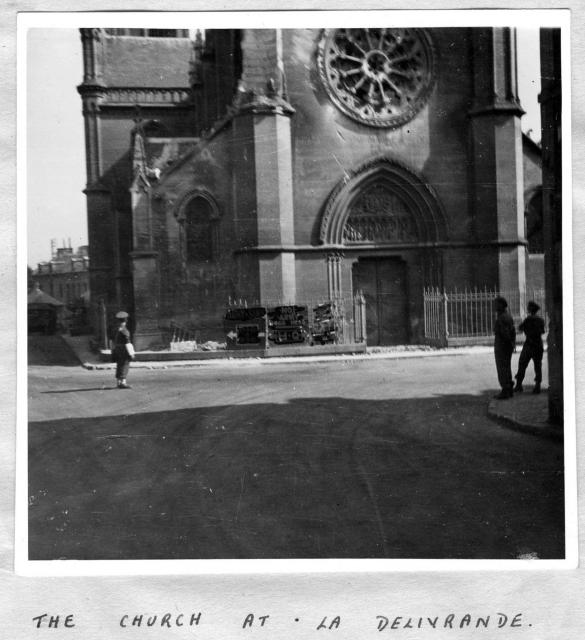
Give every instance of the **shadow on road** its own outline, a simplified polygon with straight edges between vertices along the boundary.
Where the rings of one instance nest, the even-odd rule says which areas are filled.
[[[543,559],[564,557],[563,444],[503,429],[485,417],[487,396],[458,394],[414,399],[359,400],[336,397],[294,399],[287,403],[237,404],[88,419],[79,418],[29,423],[29,559],[327,558],[515,558],[529,553]]]

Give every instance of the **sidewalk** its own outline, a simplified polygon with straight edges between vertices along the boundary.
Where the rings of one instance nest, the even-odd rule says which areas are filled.
[[[226,364],[230,366],[245,366],[251,364],[262,364],[320,362],[366,359],[392,359],[426,357],[452,356],[491,352],[493,347],[479,346],[435,348],[424,345],[405,345],[390,347],[369,347],[366,352],[329,354],[319,353],[319,347],[314,347],[314,354],[306,355],[275,356],[263,358],[255,356],[248,356],[242,351],[226,351],[210,352],[217,357],[210,359],[189,358],[185,352],[177,352],[174,359],[172,353],[156,351],[143,351],[137,353],[137,358],[132,363],[132,368],[161,369],[180,367],[221,366]],[[100,355],[90,350],[87,336],[76,336],[62,335],[61,337],[75,355],[83,367],[90,370],[109,369],[115,368],[115,364],[103,361]]]
[[[563,439],[563,426],[550,424],[548,418],[548,394],[546,390],[537,395],[532,394],[531,388],[527,387],[523,393],[514,395],[511,399],[503,400],[491,399],[488,406],[488,415],[493,418],[512,428],[561,440]]]

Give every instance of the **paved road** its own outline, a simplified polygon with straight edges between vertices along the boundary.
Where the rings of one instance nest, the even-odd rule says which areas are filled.
[[[35,366],[29,368],[29,450],[30,559],[382,557],[401,558],[515,558],[530,553],[542,558],[563,558],[563,444],[507,429],[486,417],[487,400],[494,391],[495,371],[490,353],[396,360],[360,360],[304,364],[220,363],[199,368],[130,371],[131,391],[115,390],[112,371],[87,371],[80,368]]]

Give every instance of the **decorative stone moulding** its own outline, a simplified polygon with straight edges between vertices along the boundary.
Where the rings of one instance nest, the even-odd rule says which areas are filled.
[[[368,29],[344,29],[324,30],[318,48],[318,67],[322,82],[332,102],[346,115],[362,124],[374,127],[396,128],[411,120],[425,105],[433,89],[435,73],[435,54],[430,36],[424,29],[396,28],[372,28]]]
[[[360,193],[349,209],[342,236],[344,244],[349,244],[365,242],[417,242],[419,233],[411,212],[402,198],[382,184],[375,183],[361,193]]]
[[[108,104],[122,105],[173,105],[187,103],[191,98],[191,90],[182,88],[154,88],[150,87],[136,88],[127,88],[109,87],[102,89],[105,99]]]
[[[185,222],[186,214],[186,207],[193,199],[200,198],[205,200],[210,207],[210,217],[212,220],[216,220],[220,218],[220,211],[217,202],[212,194],[206,189],[197,187],[189,190],[180,195],[179,199],[168,200],[168,204],[172,207],[175,218],[181,223]]]
[[[345,247],[362,244],[374,244],[380,246],[433,243],[448,239],[448,224],[441,202],[429,184],[413,171],[390,158],[381,157],[372,159],[348,174],[333,190],[328,198],[322,215],[320,233],[320,243],[327,246]]]
[[[281,92],[277,91],[274,86],[274,82],[271,78],[267,85],[267,92],[262,92],[247,89],[241,80],[232,105],[229,109],[229,115],[239,115],[247,113],[268,114],[282,114],[292,116],[295,112],[295,110],[284,97]]]

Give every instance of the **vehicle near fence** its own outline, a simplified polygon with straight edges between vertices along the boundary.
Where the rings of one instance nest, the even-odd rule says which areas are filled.
[[[342,328],[338,323],[336,312],[335,304],[331,302],[327,302],[319,305],[313,309],[313,321],[311,327],[311,335],[312,343],[317,344],[328,344],[338,342],[342,336],[341,330]]]
[[[310,343],[309,318],[308,307],[304,305],[284,305],[268,309],[267,318],[268,316],[268,342],[278,345]]]
[[[224,330],[226,338],[226,349],[234,349],[259,348],[263,349],[266,347],[267,327],[267,309],[263,306],[255,306],[251,307],[241,306],[227,308],[224,318]]]
[[[365,336],[362,330],[365,326],[363,297],[359,296],[342,299],[307,301],[287,304],[283,302],[248,305],[240,299],[237,304],[229,306],[224,316],[224,328],[227,349],[265,349],[290,346],[339,345],[365,344]]]

